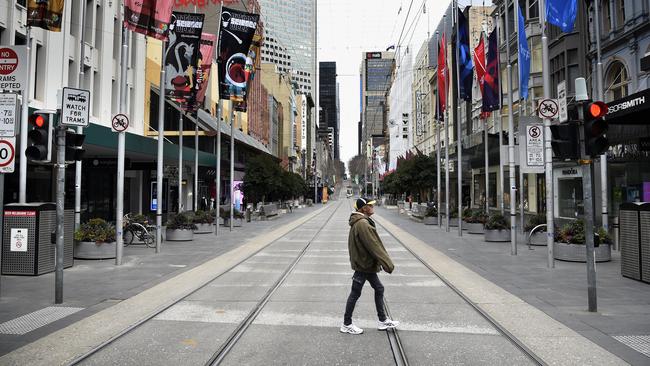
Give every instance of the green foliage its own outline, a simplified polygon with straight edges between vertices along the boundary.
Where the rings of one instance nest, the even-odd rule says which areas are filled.
[[[142,214],[135,214],[137,215],[130,216],[130,221],[134,223],[138,223],[143,225],[147,225],[151,220],[150,218]]]
[[[465,222],[470,223],[478,223],[485,224],[488,220],[489,216],[488,215],[484,210],[480,209],[474,209],[476,210],[472,210],[471,215],[465,218]]]
[[[555,235],[555,241],[563,243],[576,244],[584,245],[586,241],[585,224],[583,220],[575,220],[564,225]],[[603,227],[600,227],[594,231],[594,245],[598,246],[600,244],[611,244],[613,239]]]
[[[228,207],[220,207],[219,214],[221,218],[225,220],[230,218],[230,208]],[[244,214],[240,211],[236,209],[234,209],[233,216],[233,218],[243,219],[244,218]]]
[[[463,209],[462,217],[465,221],[470,218],[471,218],[472,214],[473,214],[473,210],[472,209],[468,207],[468,208]]]
[[[485,229],[488,230],[507,230],[511,227],[507,221],[504,216],[499,213],[495,213],[495,214],[490,215],[486,223],[485,224]]]
[[[544,224],[546,224],[546,214],[544,213],[538,213],[530,218],[525,226],[524,231],[529,232],[534,228],[539,225]],[[541,228],[543,229],[539,229],[539,231],[546,231],[545,228]]]
[[[209,224],[213,223],[214,219],[210,212],[205,211],[201,210],[197,210],[194,214],[192,218],[193,223],[198,224]]]
[[[193,223],[193,219],[191,215],[183,212],[184,213],[172,214],[170,215],[167,222],[167,229],[176,230],[196,230],[197,226]]]
[[[458,212],[457,208],[453,207],[450,210],[449,215],[449,219],[458,218]]]
[[[74,238],[76,241],[95,242],[99,244],[106,242],[114,242],[116,239],[116,232],[115,227],[104,220],[100,218],[94,218],[85,223],[81,224],[78,230],[74,234]]]
[[[436,207],[434,206],[428,206],[425,212],[425,217],[434,217],[438,215],[438,212]]]
[[[407,160],[401,160],[397,169],[393,172],[385,176],[382,182],[382,188],[384,192],[398,196],[404,193],[419,197],[432,189],[435,184],[436,178],[436,163],[434,158],[420,153]]]
[[[250,159],[247,163],[245,173],[243,187],[243,191],[249,202],[255,202],[281,200],[285,200],[295,198],[304,195],[307,189],[307,184],[300,174],[289,172],[282,169],[279,163],[269,156],[263,155],[259,155]]]

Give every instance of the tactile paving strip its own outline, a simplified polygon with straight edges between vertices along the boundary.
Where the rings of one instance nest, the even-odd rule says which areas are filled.
[[[650,335],[632,335],[628,336],[623,334],[622,336],[613,336],[616,340],[637,351],[643,354],[648,357],[650,357]]]
[[[46,308],[27,314],[0,324],[0,333],[5,334],[22,335],[46,325],[75,313],[85,308],[73,307],[46,307]]]

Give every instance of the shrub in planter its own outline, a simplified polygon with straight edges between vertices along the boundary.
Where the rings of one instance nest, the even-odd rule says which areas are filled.
[[[193,213],[192,222],[197,226],[196,233],[208,233],[212,232],[212,224],[214,221],[214,217],[208,211],[199,210]]]
[[[83,223],[74,234],[75,243],[74,244],[74,257],[81,259],[104,259],[115,258],[116,252],[116,232],[115,227],[104,220],[100,218],[95,218]]]
[[[180,213],[176,214],[173,214],[169,216],[166,227],[169,230],[194,230],[197,228],[193,221],[192,217],[187,213]]]
[[[463,221],[466,221],[467,223],[467,219],[471,217],[473,213],[474,209],[473,211],[471,208],[465,208],[464,210],[463,208],[462,217]]]
[[[539,225],[546,224],[546,213],[538,213],[530,218],[526,224],[524,229],[527,236],[533,229]],[[536,230],[528,239],[530,245],[538,245],[543,246],[547,244],[546,233],[546,227],[541,227]]]
[[[488,218],[488,215],[481,209],[475,209],[477,210],[472,210],[471,215],[467,216],[464,220],[467,227],[468,233],[473,234],[484,234],[484,225]]]
[[[222,219],[227,220],[225,219],[230,219],[230,208],[220,208],[220,213],[219,215]],[[233,216],[234,219],[242,219],[244,218],[244,214],[240,211],[236,209],[234,209]]]
[[[586,252],[584,246],[586,241],[584,220],[577,220],[566,224],[555,234],[554,253],[555,259],[579,262],[586,262]],[[597,262],[607,261],[611,260],[611,246],[612,240],[608,233],[601,227],[595,230],[594,236],[595,258]]]
[[[485,240],[488,241],[501,242],[510,241],[510,226],[508,222],[502,214],[498,213],[490,215],[484,226],[485,230]]]
[[[555,235],[555,241],[557,242],[571,244],[577,244],[584,245],[586,241],[585,230],[585,224],[583,220],[578,220],[565,224]],[[612,244],[612,239],[603,227],[600,227],[594,231],[594,245],[598,246],[601,244]]]
[[[428,206],[425,212],[425,217],[437,217],[438,213],[437,208],[434,206]]]
[[[130,216],[130,221],[134,223],[138,223],[143,225],[144,226],[148,225],[149,222],[153,221],[148,217],[142,214],[135,214],[137,215]]]

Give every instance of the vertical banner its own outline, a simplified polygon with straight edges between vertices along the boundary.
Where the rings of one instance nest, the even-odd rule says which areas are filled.
[[[261,56],[261,49],[262,41],[263,37],[259,28],[256,31],[254,36],[246,58],[245,70],[244,71],[246,79],[246,91],[248,91],[255,76],[255,70],[258,70],[260,68]],[[235,104],[235,110],[243,112],[247,112],[247,108],[246,93],[242,102]]]
[[[446,46],[445,35],[443,32],[442,38],[438,46],[437,84],[438,88],[438,101],[439,120],[444,122],[444,115],[446,108],[447,88],[447,84],[448,73],[446,61]]]
[[[253,37],[256,31],[259,15],[240,11],[224,7],[221,14],[221,20],[222,22],[219,34],[219,48],[218,53],[219,75],[219,89],[220,99],[227,99],[239,103],[246,101],[248,78],[251,74],[246,72],[246,66],[247,62],[251,63],[252,59],[249,55],[249,51]]]
[[[470,101],[472,100],[473,66],[470,50],[469,41],[469,24],[467,19],[463,12],[458,8],[458,41],[459,63],[459,67],[460,73],[459,78],[459,88],[460,96],[463,100]],[[469,7],[466,8],[469,14]]]
[[[518,64],[519,64],[520,98],[526,100],[528,96],[528,91],[530,68],[530,64],[531,56],[528,45],[525,30],[525,22],[520,8],[517,4],[518,26],[518,31],[519,49],[518,53],[519,57]]]
[[[174,0],[125,0],[124,9],[124,26],[129,30],[162,40],[167,40],[169,26]]]
[[[482,106],[482,112],[488,112],[500,109],[501,105],[501,91],[499,79],[500,78],[499,61],[499,53],[497,41],[497,29],[495,28],[490,34],[488,38],[488,51],[486,65],[486,71],[484,75]]]
[[[186,104],[182,104],[182,109],[190,111],[197,111],[203,103],[207,89],[214,51],[215,45],[217,39],[216,35],[208,33],[202,33],[200,43],[200,51],[194,81],[194,86],[191,94]]]
[[[194,82],[194,74],[196,70],[200,49],[200,42],[204,18],[204,14],[173,12],[169,32],[169,39],[164,61],[165,73],[165,96],[182,101],[187,100],[191,97]]]
[[[61,30],[62,17],[64,8],[64,0],[28,0],[27,19],[27,26],[36,27],[55,32],[60,32]]]

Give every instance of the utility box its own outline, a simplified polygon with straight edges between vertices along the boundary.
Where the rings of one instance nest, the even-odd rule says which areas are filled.
[[[650,282],[650,203],[638,202],[640,203],[625,203],[621,204],[619,212],[619,227],[621,259],[621,272],[623,276],[646,282]]]
[[[55,243],[56,221],[56,205],[52,203],[27,203],[25,204],[8,204],[4,206],[4,213],[1,270],[3,275],[39,275],[55,271],[55,258],[56,247]],[[73,263],[73,241],[74,219],[73,210],[65,210],[64,229],[64,268],[72,267]]]

